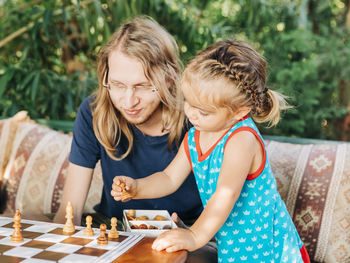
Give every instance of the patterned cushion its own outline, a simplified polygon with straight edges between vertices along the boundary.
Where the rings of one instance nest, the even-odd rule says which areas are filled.
[[[267,153],[278,184],[278,189],[289,211],[312,260],[316,262],[324,262],[328,263],[343,262],[350,262],[350,144],[327,144],[323,145],[319,144],[305,145],[284,143],[273,141],[267,141]]]
[[[10,139],[10,133],[11,135],[10,129],[11,123],[11,119],[3,119],[5,120],[0,120],[0,186],[1,188],[1,183],[3,179],[4,170],[8,161],[9,153],[9,148],[7,147],[9,143]]]
[[[59,206],[68,166],[68,158],[72,137],[68,135],[60,133],[40,125],[31,123],[21,123],[17,128],[16,134],[13,142],[11,155],[4,174],[7,198],[5,214],[13,214],[15,209],[19,209],[24,217],[31,218],[45,214],[57,212]],[[89,212],[93,211],[92,207],[99,201],[102,190],[102,182],[101,171],[99,163],[95,170],[90,190],[88,196],[84,211]]]
[[[30,121],[26,111],[19,111],[15,116],[6,119],[0,120],[0,186],[3,179],[5,169],[8,162],[16,130],[18,124],[24,121]]]
[[[306,246],[311,259],[315,262],[333,263],[350,262],[350,144],[305,145],[266,141],[268,156],[278,184],[278,189],[291,215],[300,235]],[[62,134],[37,124],[20,122],[13,126],[13,122],[7,119],[0,121],[0,168],[5,167],[4,174],[8,199],[6,205],[6,214],[10,215],[14,213],[15,209],[19,208],[25,217],[35,218],[47,213],[55,213],[60,203],[68,164],[68,157],[72,138],[68,135]],[[92,208],[100,199],[102,188],[101,167],[97,164],[85,207],[85,212],[93,212]]]

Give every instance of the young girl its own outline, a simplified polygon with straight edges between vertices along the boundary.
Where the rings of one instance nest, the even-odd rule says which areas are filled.
[[[262,137],[254,123],[253,119],[258,122],[269,122],[271,126],[278,123],[281,110],[287,107],[282,95],[266,88],[266,63],[262,56],[245,43],[234,41],[222,41],[211,46],[198,54],[187,66],[183,74],[182,87],[185,100],[184,111],[193,126],[186,135],[176,157],[164,171],[137,180],[124,176],[115,177],[111,193],[115,200],[124,200],[120,183],[125,183],[126,189],[132,198],[156,198],[173,193],[180,186],[192,169],[194,173],[204,209],[197,221],[188,229],[173,229],[162,234],[153,242],[153,248],[157,250],[176,251],[182,249],[192,251],[204,245],[215,235],[218,247],[218,262],[311,262],[284,203],[277,190],[276,182],[266,155],[266,151]]]

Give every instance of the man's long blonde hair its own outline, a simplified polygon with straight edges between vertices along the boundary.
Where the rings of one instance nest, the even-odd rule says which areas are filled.
[[[114,106],[109,96],[108,90],[103,85],[103,79],[108,69],[108,58],[111,52],[117,48],[124,54],[132,58],[138,59],[142,64],[144,69],[145,75],[152,85],[157,88],[158,95],[161,101],[162,119],[163,131],[169,131],[168,149],[174,141],[179,146],[182,129],[184,122],[184,114],[180,104],[183,100],[179,86],[179,77],[181,69],[181,64],[179,58],[178,47],[173,37],[162,27],[159,24],[149,17],[142,16],[125,23],[113,34],[108,42],[100,51],[97,69],[99,84],[99,88],[94,94],[94,99],[91,104],[93,119],[93,128],[95,135],[110,157],[115,160],[122,160],[130,153],[133,146],[133,134],[129,123]],[[126,151],[121,153],[116,150],[121,140],[122,135],[126,137],[129,143]]]

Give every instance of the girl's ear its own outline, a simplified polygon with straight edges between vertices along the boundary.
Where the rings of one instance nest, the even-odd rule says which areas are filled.
[[[246,116],[251,111],[251,107],[245,106],[241,106],[243,107],[238,108],[234,114],[235,119],[239,120]]]

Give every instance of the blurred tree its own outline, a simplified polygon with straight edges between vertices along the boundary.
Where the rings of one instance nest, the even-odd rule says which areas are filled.
[[[268,129],[261,127],[264,133],[282,135],[328,139],[339,139],[350,140],[349,131],[345,129],[344,119],[349,111],[348,105],[350,98],[347,94],[350,92],[350,75],[349,54],[350,48],[349,29],[346,25],[346,18],[348,14],[349,1],[309,0],[303,0],[295,1],[291,0],[277,1],[254,0],[236,1],[223,0],[211,2],[211,8],[221,9],[221,12],[211,12],[211,25],[220,25],[223,30],[220,38],[232,37],[248,41],[264,54],[269,64],[269,76],[268,83],[271,88],[279,90],[290,97],[290,103],[296,107],[286,112],[281,123],[276,128]]]
[[[129,1],[119,0],[115,1],[77,0],[52,0],[48,1],[4,0],[0,2],[0,29],[0,49],[0,116],[9,116],[22,109],[28,110],[31,118],[64,119],[73,120],[80,102],[97,86],[95,68],[96,56],[100,47],[107,40],[117,27],[127,19],[140,14],[146,14],[153,17],[173,34],[179,43],[180,49],[184,59],[192,57],[196,50],[202,49],[205,45],[214,41],[208,29],[204,31],[198,19],[190,19],[192,15],[199,12],[199,1],[188,9],[182,2],[157,0],[151,1],[135,0]]]
[[[22,109],[28,110],[31,117],[52,119],[73,120],[79,104],[97,86],[95,68],[96,57],[100,48],[120,24],[136,15],[143,14],[151,16],[167,29],[177,39],[184,64],[200,50],[212,43],[225,38],[235,38],[247,41],[264,54],[269,64],[269,76],[268,83],[271,88],[279,90],[290,97],[290,103],[296,107],[286,112],[280,124],[272,129],[262,128],[264,133],[270,134],[329,139],[339,139],[350,140],[349,136],[350,66],[348,62],[350,57],[349,25],[350,21],[350,0],[344,0],[182,0],[68,0],[0,0],[0,116],[9,116]]]

